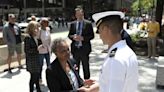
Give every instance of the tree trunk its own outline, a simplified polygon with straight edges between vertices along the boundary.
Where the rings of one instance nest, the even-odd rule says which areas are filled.
[[[156,13],[156,21],[159,22],[160,26],[160,32],[159,36],[161,36],[161,32],[162,34],[161,29],[161,24],[163,11],[164,0],[157,0]]]

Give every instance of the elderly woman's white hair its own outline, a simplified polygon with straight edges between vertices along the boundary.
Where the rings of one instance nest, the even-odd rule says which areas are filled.
[[[52,44],[51,49],[53,53],[56,53],[57,48],[60,46],[61,46],[62,42],[66,42],[66,40],[62,38],[58,38],[54,40],[53,40]]]

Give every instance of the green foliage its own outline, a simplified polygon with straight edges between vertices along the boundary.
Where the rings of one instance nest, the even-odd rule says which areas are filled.
[[[135,42],[139,41],[140,37],[139,34],[132,34],[130,35],[133,42]]]
[[[147,37],[147,32],[143,30],[141,30],[136,33],[130,35],[131,38],[134,43],[140,41],[142,39],[148,38]]]
[[[147,12],[153,7],[154,7],[155,2],[157,1],[155,0],[135,0],[132,4],[131,9],[132,7],[133,12],[138,12],[139,9],[143,11],[143,12]]]
[[[134,1],[131,7],[133,10],[133,11],[137,11],[139,7],[138,2],[139,1],[135,1],[135,3]]]

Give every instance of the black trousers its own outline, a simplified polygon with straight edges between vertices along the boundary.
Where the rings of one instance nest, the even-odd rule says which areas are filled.
[[[35,72],[37,73],[30,73],[30,80],[29,84],[30,88],[30,92],[33,92],[34,88],[34,83],[36,86],[37,92],[41,92],[39,82],[39,73]]]
[[[79,49],[79,52],[75,53],[71,53],[73,54],[73,58],[77,61],[76,62],[78,68],[78,72],[79,74],[80,66],[80,62],[82,62],[83,71],[84,77],[84,79],[89,79],[90,78],[90,74],[89,61],[89,54],[85,53],[84,52],[83,50],[81,54],[81,52]]]

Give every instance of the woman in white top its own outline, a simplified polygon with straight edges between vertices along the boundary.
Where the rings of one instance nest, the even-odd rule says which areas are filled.
[[[42,18],[41,21],[40,25],[41,24],[40,32],[38,33],[38,37],[41,41],[41,43],[38,48],[39,52],[39,59],[41,66],[40,77],[40,81],[39,79],[40,83],[42,83],[42,77],[41,79],[42,71],[43,62],[44,58],[45,58],[47,66],[51,65],[50,64],[50,51],[51,53],[50,48],[51,41],[50,28],[48,26],[48,19],[46,18]]]

